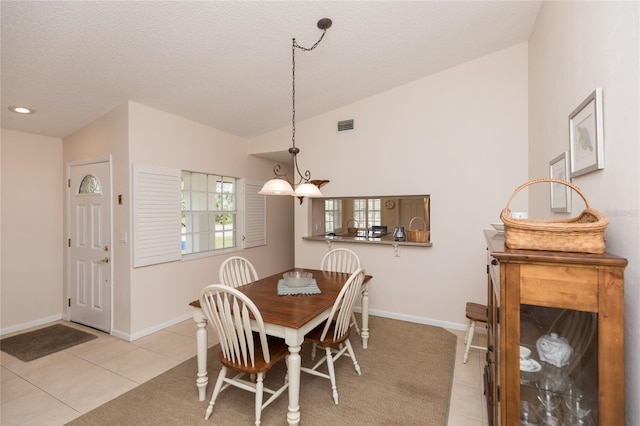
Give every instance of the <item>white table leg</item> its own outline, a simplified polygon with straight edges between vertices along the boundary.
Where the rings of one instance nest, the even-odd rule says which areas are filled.
[[[362,320],[361,335],[363,347],[365,349],[367,348],[369,335],[369,298],[368,294],[369,292],[369,288],[368,283],[363,285],[362,298],[361,304],[362,312]]]
[[[288,358],[288,372],[289,388],[288,386],[289,401],[287,419],[289,425],[298,425],[300,422],[300,410],[299,401],[300,383],[301,367],[300,346],[289,346],[289,350],[290,354]]]
[[[196,381],[200,401],[204,401],[206,397],[206,390],[208,382],[207,365],[207,360],[208,338],[206,327],[207,325],[207,321],[200,308],[194,308],[194,320],[198,327],[196,332],[197,352],[197,363],[198,369]]]

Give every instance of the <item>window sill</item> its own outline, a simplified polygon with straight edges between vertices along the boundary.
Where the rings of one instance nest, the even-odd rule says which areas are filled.
[[[182,254],[181,261],[187,261],[196,260],[204,258],[218,256],[243,251],[243,249],[239,247],[235,247],[231,248],[225,249],[220,249],[202,252],[190,253]]]

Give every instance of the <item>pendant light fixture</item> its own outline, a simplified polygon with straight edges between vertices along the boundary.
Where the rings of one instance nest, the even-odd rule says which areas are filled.
[[[327,29],[331,27],[332,23],[331,19],[327,18],[323,18],[318,21],[317,25],[323,32],[318,41],[311,48],[306,48],[297,44],[295,38],[292,39],[292,146],[287,150],[291,156],[291,164],[286,171],[281,172],[282,168],[281,164],[275,164],[273,170],[275,177],[264,184],[258,194],[271,195],[289,195],[301,197],[317,197],[322,196],[318,186],[311,181],[311,174],[309,170],[301,172],[298,165],[297,156],[300,151],[295,144],[295,52],[297,48],[303,51],[310,51],[315,49],[323,39]]]

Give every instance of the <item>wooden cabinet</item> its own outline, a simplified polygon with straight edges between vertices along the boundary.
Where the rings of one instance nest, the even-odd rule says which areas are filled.
[[[490,425],[520,425],[521,416],[530,415],[532,424],[624,425],[624,284],[623,275],[627,260],[607,253],[600,255],[543,251],[505,249],[503,236],[493,231],[485,231],[487,247],[488,297],[488,347],[485,371],[485,393],[488,406]],[[531,361],[526,361],[521,368],[520,356],[521,346],[531,351]],[[556,350],[570,352],[570,357],[550,353],[557,342]],[[580,399],[569,397],[577,390],[583,395]]]

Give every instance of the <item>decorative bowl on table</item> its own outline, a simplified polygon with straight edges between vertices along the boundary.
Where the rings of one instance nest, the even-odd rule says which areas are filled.
[[[291,271],[283,274],[283,278],[284,282],[288,287],[297,288],[305,287],[311,283],[313,276],[311,272],[305,271]]]

